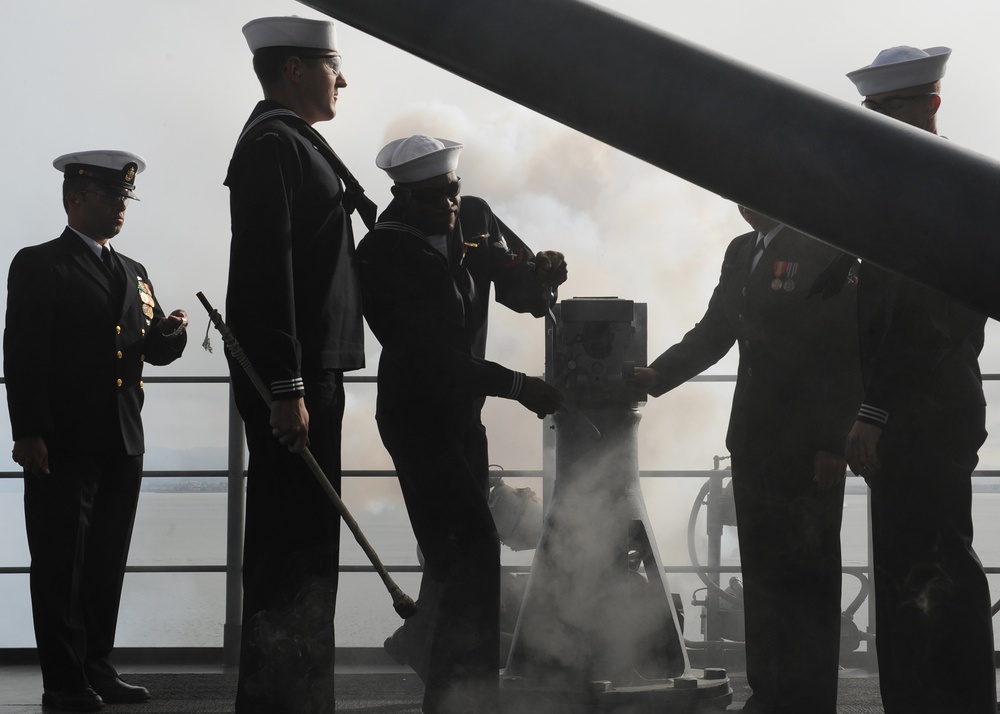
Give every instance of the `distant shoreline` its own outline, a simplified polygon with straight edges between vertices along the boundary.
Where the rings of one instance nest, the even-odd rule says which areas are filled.
[[[162,478],[148,479],[143,479],[141,492],[168,493],[228,493],[228,483],[226,479],[212,478],[198,479]]]

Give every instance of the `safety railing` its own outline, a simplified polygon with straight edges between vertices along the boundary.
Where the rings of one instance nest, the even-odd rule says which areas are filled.
[[[230,392],[228,415],[228,446],[227,469],[220,470],[145,471],[144,479],[183,477],[187,479],[227,478],[226,563],[205,565],[128,565],[126,573],[225,573],[225,620],[223,632],[222,664],[229,665],[238,663],[241,611],[241,579],[246,451],[243,425]],[[715,470],[666,470],[640,471],[640,478],[660,479],[664,478],[703,479],[707,483],[694,507],[705,505],[707,510],[708,545],[706,563],[698,562],[696,553],[691,550],[691,565],[665,564],[664,571],[669,574],[694,573],[706,580],[707,591],[704,602],[706,623],[704,643],[689,643],[711,650],[713,642],[717,643],[721,604],[720,576],[727,573],[739,573],[739,565],[722,565],[720,545],[723,525],[732,525],[720,521],[720,510],[725,510],[723,483],[729,472],[720,468],[721,457],[716,457]],[[849,610],[868,605],[868,623],[875,623],[873,599],[868,596],[871,574],[869,553],[868,565],[843,567],[845,574],[858,578],[862,586]],[[149,376],[144,381],[150,384],[229,384],[229,376]],[[526,478],[543,479],[543,493],[550,493],[555,470],[544,462],[541,470],[503,471],[504,478]],[[374,478],[395,478],[395,472],[382,470],[344,470],[343,479]],[[397,573],[421,572],[420,566],[385,563],[387,571]],[[735,382],[735,375],[704,375],[691,380],[702,382]],[[340,573],[374,573],[372,565],[341,565]],[[0,575],[28,574],[27,566],[6,566],[0,563]],[[375,376],[345,376],[345,384],[375,383]],[[976,477],[1000,478],[1000,471],[985,470],[975,472]],[[20,472],[0,471],[0,479],[23,478]],[[527,572],[531,567],[509,565],[504,568],[512,572]],[[987,565],[984,570],[991,575],[1000,574],[1000,566]],[[986,374],[983,381],[1000,381],[1000,374]],[[551,430],[545,429],[543,439],[552,439]],[[993,607],[994,616],[1000,609],[999,600]],[[0,647],[0,660],[9,648]]]

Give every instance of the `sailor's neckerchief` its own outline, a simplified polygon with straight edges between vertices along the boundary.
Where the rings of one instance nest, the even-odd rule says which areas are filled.
[[[322,135],[292,110],[280,108],[266,111],[249,121],[236,143],[238,147],[245,137],[255,128],[266,121],[275,120],[288,122],[288,117],[297,120],[307,128],[318,144],[317,148],[322,152],[334,171],[345,187],[343,205],[349,215],[357,210],[367,228],[372,230],[378,212],[377,205],[366,196],[363,188]]]

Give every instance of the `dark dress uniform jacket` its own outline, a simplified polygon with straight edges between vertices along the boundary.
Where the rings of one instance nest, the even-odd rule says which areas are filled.
[[[734,238],[726,252],[720,278],[704,317],[684,338],[649,365],[663,375],[665,381],[651,394],[658,396],[705,370],[726,355],[734,343],[739,344],[740,362],[726,444],[732,454],[757,458],[792,449],[843,454],[845,440],[860,401],[860,386],[854,307],[855,291],[847,288],[830,300],[805,297],[817,274],[832,260],[837,251],[785,227],[774,236],[751,276],[750,263],[757,236],[756,231]]]
[[[394,201],[358,247],[365,317],[383,348],[379,366],[379,412],[387,414],[424,412],[464,424],[470,418],[472,403],[484,396],[508,396],[514,381],[513,371],[474,355],[471,344],[486,322],[486,310],[475,280],[462,263],[463,242],[461,230],[454,231],[450,240],[450,258],[446,258],[423,239],[419,232],[400,221],[401,211]]]
[[[885,413],[890,418],[915,410],[935,409],[930,413],[942,414],[948,409],[986,405],[978,357],[983,347],[986,316],[972,310],[936,291],[863,262],[861,266],[859,286],[859,326],[861,357],[867,409],[860,420],[886,427],[886,423],[876,417]]]
[[[342,164],[322,137],[304,121],[286,113],[258,123],[240,139],[224,183],[231,189],[232,236],[226,318],[254,366],[276,398],[302,390],[289,388],[304,370],[354,370],[364,366],[362,316],[351,219],[341,182],[334,167]],[[254,110],[249,121],[284,107],[274,101],[261,101]]]
[[[163,365],[178,359],[186,343],[186,334],[167,340],[154,325],[165,316],[156,300],[144,266],[114,251],[124,278],[124,288],[118,288],[98,258],[76,233],[68,228],[58,239],[19,251],[12,262],[8,280],[8,303],[4,341],[4,365],[13,439],[41,435],[50,450],[96,453],[118,452],[122,445],[128,455],[144,454],[144,437],[140,413],[144,398],[141,378],[144,363]],[[143,314],[143,305],[150,303],[152,318]]]
[[[487,324],[491,287],[496,288],[496,301],[515,312],[541,317],[545,315],[548,299],[547,293],[536,274],[533,253],[523,240],[499,219],[483,199],[472,196],[464,196],[461,203],[458,229],[461,233],[465,251],[464,266],[472,276],[478,296],[479,314],[470,317],[469,324],[472,335],[472,348],[474,356],[485,357],[487,337]]]

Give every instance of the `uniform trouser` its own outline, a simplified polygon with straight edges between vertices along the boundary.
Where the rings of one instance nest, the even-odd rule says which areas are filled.
[[[429,649],[428,645],[431,629],[437,610],[437,603],[440,596],[440,585],[426,571],[422,574],[417,604],[419,608],[414,615],[404,621],[393,637],[405,650],[408,664],[422,680],[426,681]],[[463,439],[466,461],[472,468],[475,478],[488,502],[489,485],[488,441],[486,431],[478,418],[467,433],[467,438]]]
[[[339,562],[340,516],[300,455],[288,452],[271,433],[268,407],[242,376],[234,373],[234,389],[238,407],[245,423],[249,453],[243,573],[243,622],[236,713],[323,713],[334,711],[334,623]],[[342,373],[330,371],[319,375],[305,375],[306,407],[309,413],[309,448],[336,490],[340,491],[341,462],[340,453],[344,398]]]
[[[118,676],[108,660],[114,643],[124,573],[141,481],[142,456],[109,456],[49,451],[50,476],[25,475],[25,515],[27,538],[31,557],[30,584],[33,620],[44,689],[63,691],[77,690],[95,681],[106,681]]]
[[[966,409],[908,414],[894,413],[877,446],[882,468],[871,483],[876,617],[876,641],[882,697],[886,714],[985,714],[996,710],[995,672],[990,595],[986,575],[973,547],[971,475],[978,461],[977,451],[985,439],[985,410],[981,406]]]
[[[378,424],[382,440],[393,460],[413,530],[424,557],[425,577],[432,578],[436,586],[436,611],[430,624],[423,705],[424,714],[446,714],[469,711],[492,714],[498,710],[499,588],[499,541],[482,487],[468,461],[462,433],[425,414],[417,419],[379,413]]]
[[[834,714],[836,709],[841,609],[841,568],[840,531],[843,503],[843,483],[821,492],[813,481],[815,453],[803,453],[796,455],[772,455],[756,461],[733,456],[733,481],[744,595],[747,675],[752,694],[747,709],[772,714]]]

